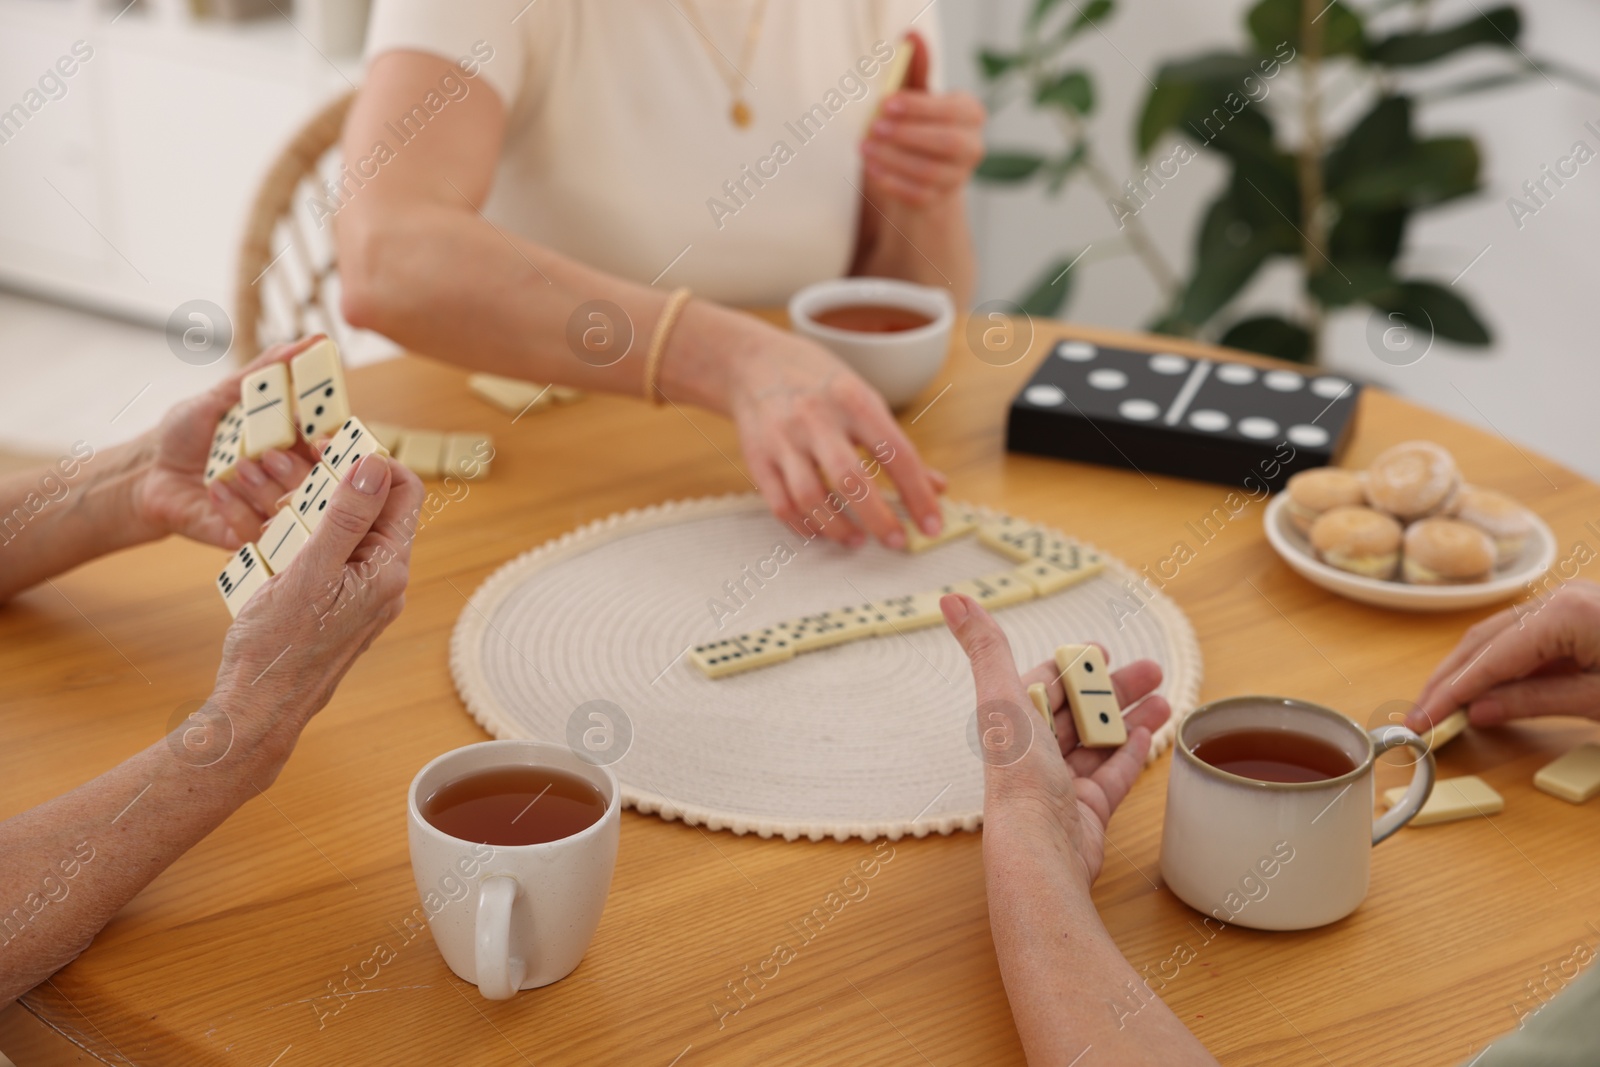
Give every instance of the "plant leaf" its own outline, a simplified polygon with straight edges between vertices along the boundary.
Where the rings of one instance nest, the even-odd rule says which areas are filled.
[[[1090,26],[1105,20],[1111,13],[1114,7],[1113,0],[1091,0],[1091,2],[1078,9],[1078,17],[1070,22],[1064,29],[1058,39],[1063,42],[1074,37]]]
[[[1247,24],[1257,49],[1262,55],[1270,55],[1285,42],[1294,47],[1297,53],[1304,50],[1303,7],[1301,0],[1260,0],[1247,15]],[[1321,31],[1322,39],[1322,52],[1324,56],[1345,55],[1361,57],[1367,49],[1360,17],[1342,2],[1335,0],[1314,21],[1313,32]]]
[[[1086,72],[1079,70],[1072,70],[1064,73],[1051,82],[1041,87],[1036,95],[1036,103],[1043,106],[1055,106],[1087,117],[1093,109],[1095,100],[1093,86]]]
[[[1427,64],[1473,46],[1482,45],[1503,48],[1513,48],[1521,30],[1521,19],[1516,7],[1504,6],[1485,12],[1480,9],[1478,14],[1452,26],[1432,31],[1395,34],[1372,43],[1369,54],[1372,61],[1389,66],[1407,66]]]
[[[1389,263],[1396,257],[1403,242],[1410,211],[1406,209],[1374,211],[1347,209],[1342,212],[1330,232],[1327,252],[1335,262],[1356,261],[1372,261]]]
[[[1336,188],[1329,187],[1329,195],[1345,206],[1369,209],[1426,207],[1477,191],[1480,160],[1476,143],[1469,137],[1449,137],[1417,142],[1406,152],[1351,175]]]
[[[1015,53],[1003,53],[985,48],[980,49],[977,56],[982,74],[986,81],[994,81],[1022,62],[1023,55]]]
[[[1019,182],[1029,179],[1045,162],[1045,157],[1034,153],[1013,151],[992,151],[987,153],[974,172],[975,177],[983,180],[997,182]]]
[[[1060,0],[1036,0],[1027,18],[1027,24],[1030,28],[1034,28],[1041,24],[1049,15],[1052,10],[1059,5]]]
[[[1146,97],[1137,125],[1137,139],[1139,155],[1146,155],[1163,133],[1179,124],[1188,108],[1195,91],[1193,84],[1170,81],[1158,74],[1157,84]]]
[[[1467,302],[1450,289],[1431,282],[1407,281],[1368,296],[1368,302],[1385,311],[1398,313],[1416,328],[1424,330],[1431,328],[1435,336],[1470,346],[1487,346],[1491,341],[1491,333]]]
[[[1360,175],[1392,158],[1409,152],[1415,143],[1411,129],[1413,108],[1411,99],[1403,95],[1382,96],[1328,154],[1324,166],[1324,184],[1330,190],[1336,190],[1353,176]]]
[[[1198,236],[1193,271],[1170,317],[1174,326],[1190,333],[1222,309],[1251,279],[1272,254],[1293,254],[1297,249],[1295,233],[1278,218],[1276,226],[1262,216],[1263,209],[1270,211],[1256,193],[1241,189],[1237,179],[1208,209]]]
[[[1398,283],[1391,272],[1388,260],[1352,259],[1342,260],[1335,259],[1332,266],[1324,263],[1323,268],[1306,279],[1306,289],[1323,307],[1333,308],[1345,306],[1364,300],[1373,294],[1393,287]]]
[[[1019,301],[1020,308],[1029,315],[1048,318],[1058,316],[1066,305],[1073,287],[1073,274],[1070,268],[1075,261],[1073,257],[1063,256],[1052,263],[1038,276],[1030,289]]]
[[[1297,362],[1308,362],[1311,354],[1311,337],[1306,328],[1277,316],[1265,315],[1244,319],[1232,325],[1218,341],[1221,345]]]
[[[1238,53],[1212,52],[1184,61],[1165,65],[1158,71],[1155,87],[1146,98],[1138,124],[1139,153],[1146,155],[1163,133],[1172,128],[1199,146],[1208,147],[1233,157],[1251,156],[1270,157],[1277,155],[1271,122],[1265,109],[1253,105],[1244,87],[1245,79],[1255,75],[1259,61]]]

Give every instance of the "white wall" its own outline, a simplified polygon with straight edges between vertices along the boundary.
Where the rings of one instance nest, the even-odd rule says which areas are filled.
[[[1505,200],[1581,138],[1600,152],[1600,137],[1582,128],[1591,119],[1600,128],[1600,97],[1537,79],[1520,87],[1427,107],[1419,119],[1427,132],[1465,131],[1477,137],[1484,159],[1482,194],[1424,215],[1409,233],[1405,268],[1447,283],[1490,246],[1457,284],[1491,326],[1496,343],[1489,349],[1461,349],[1439,341],[1423,360],[1404,369],[1381,363],[1366,346],[1366,311],[1340,313],[1330,325],[1328,364],[1510,437],[1593,477],[1600,478],[1594,407],[1600,396],[1600,361],[1591,342],[1600,259],[1600,161],[1588,165],[1518,231]],[[1016,296],[1058,251],[1096,245],[1083,263],[1068,317],[1098,324],[1137,329],[1160,303],[1155,285],[1131,257],[1099,259],[1114,249],[1117,230],[1105,204],[1080,180],[1055,202],[1036,191],[982,189],[975,194],[981,265],[980,299]],[[1074,52],[1095,73],[1100,102],[1092,125],[1097,149],[1119,179],[1132,176],[1133,121],[1156,70],[1166,59],[1243,43],[1242,17],[1250,5],[1239,0],[1123,1],[1103,34],[1085,33]],[[1522,2],[1525,51],[1600,74],[1600,8],[1580,0]],[[981,42],[1008,48],[1032,0],[939,0],[954,84],[976,85],[972,55]],[[1207,158],[1184,168],[1141,214],[1170,262],[1186,267],[1198,215],[1219,187],[1223,169]],[[1015,106],[992,118],[989,136],[993,145],[1055,144],[1052,126]],[[1247,290],[1241,304],[1286,307],[1294,280],[1283,270]],[[1472,0],[1440,0],[1435,18],[1451,22],[1476,11]],[[1498,56],[1486,53],[1461,62],[1461,70],[1488,68]],[[1268,105],[1291,100],[1293,85],[1274,86]],[[1356,96],[1340,115],[1363,106]]]

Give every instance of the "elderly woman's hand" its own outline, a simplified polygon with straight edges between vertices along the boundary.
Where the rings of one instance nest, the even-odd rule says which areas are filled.
[[[231,549],[257,537],[263,523],[276,512],[278,500],[302,483],[316,457],[310,446],[301,440],[289,451],[270,450],[255,460],[240,456],[234,478],[205,485],[203,478],[217,423],[240,398],[239,384],[245,375],[274,362],[287,362],[320,338],[310,337],[290,345],[273,346],[243,370],[205,393],[173,406],[157,428],[134,444],[139,458],[132,465],[136,480],[131,497],[134,518],[148,540],[175,533],[200,542]]]
[[[226,636],[214,699],[232,717],[234,729],[292,741],[303,725],[326,704],[344,673],[403,608],[412,538],[425,491],[416,476],[391,459],[369,454],[336,487],[318,527],[287,568],[272,577],[244,606]]]

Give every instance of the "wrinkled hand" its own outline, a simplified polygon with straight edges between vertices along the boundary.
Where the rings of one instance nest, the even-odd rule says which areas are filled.
[[[944,489],[944,478],[927,468],[878,393],[836,357],[807,339],[772,329],[765,334],[765,347],[741,367],[728,394],[728,410],[738,426],[743,453],[757,487],[775,515],[806,537],[820,533],[841,543],[860,544],[866,539],[855,518],[890,548],[904,547],[904,531],[884,492],[871,480],[880,466],[888,471],[911,517],[931,536],[942,527],[936,495]],[[857,446],[867,449],[868,458],[858,456]],[[849,510],[841,510],[840,501],[849,501]]]
[[[927,91],[927,48],[915,33],[907,34],[917,51],[903,89],[885,98],[880,115],[873,121],[862,144],[869,198],[877,200],[879,194],[917,208],[927,207],[962,190],[984,155],[983,131],[986,115],[983,105],[972,95],[962,92],[934,94]]]
[[[134,516],[153,537],[176,533],[197,541],[231,549],[257,537],[264,522],[275,513],[277,501],[303,481],[317,455],[306,442],[300,440],[291,451],[268,451],[257,461],[240,457],[235,478],[205,486],[203,476],[217,423],[239,399],[239,383],[245,375],[272,362],[286,362],[319,339],[313,336],[290,345],[274,346],[240,372],[203,394],[174,406],[141,445],[151,458],[133,493]]]
[[[1405,724],[1419,733],[1463,706],[1468,708],[1471,725],[1483,727],[1532,716],[1567,715],[1600,719],[1600,584],[1579,580],[1561,587],[1540,607],[1530,611],[1503,610],[1471,628],[1428,680]]]
[[[1055,714],[1055,744],[1043,743],[1044,725],[1027,694],[1028,684],[1047,682],[1052,713],[1063,711],[1065,692],[1053,659],[1020,676],[1006,636],[992,617],[970,598],[951,594],[940,601],[947,623],[971,661],[976,686],[978,726],[985,753],[985,835],[993,831],[1035,837],[1038,849],[1055,849],[1076,866],[1086,888],[1097,878],[1103,864],[1105,829],[1114,810],[1128,794],[1143,765],[1153,733],[1172,713],[1164,697],[1151,695],[1163,678],[1159,665],[1142,659],[1111,674],[1119,706],[1139,705],[1125,716],[1129,738],[1116,750],[1079,748],[1071,714]]]
[[[290,566],[272,577],[246,604],[227,633],[217,680],[217,694],[224,706],[243,714],[262,731],[286,724],[295,731],[324,706],[348,668],[402,610],[409,571],[412,534],[425,492],[417,477],[396,462],[379,455],[367,455],[336,487],[320,524]]]

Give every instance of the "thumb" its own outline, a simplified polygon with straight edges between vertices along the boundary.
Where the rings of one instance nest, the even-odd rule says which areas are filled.
[[[928,87],[931,63],[929,48],[920,34],[915,31],[908,31],[905,36],[906,43],[913,49],[912,56],[905,80],[901,88],[908,90],[926,91]]]
[[[364,539],[381,513],[391,484],[391,474],[388,458],[377,454],[369,454],[361,459],[344,479],[332,487],[328,505],[301,554],[310,565],[306,568],[313,582],[321,584],[339,575],[352,554]]]
[[[940,605],[948,626],[971,662],[979,706],[991,701],[1026,702],[1026,696],[1008,639],[990,614],[969,597],[958,593],[941,597]]]

